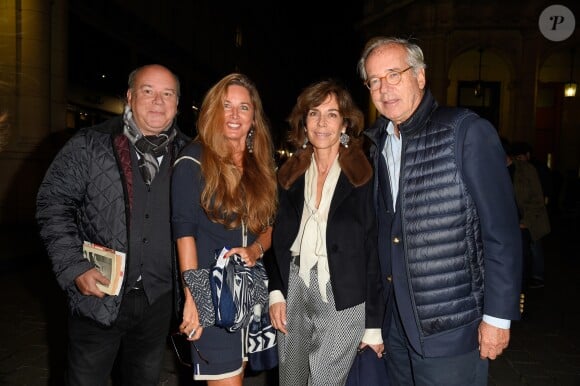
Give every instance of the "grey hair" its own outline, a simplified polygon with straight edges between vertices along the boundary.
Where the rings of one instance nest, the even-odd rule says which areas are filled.
[[[417,44],[411,43],[408,39],[393,37],[379,36],[370,39],[366,44],[363,50],[357,65],[357,69],[364,83],[367,81],[368,74],[366,73],[365,64],[370,54],[376,49],[383,46],[392,45],[401,45],[407,52],[407,64],[412,67],[413,71],[416,77],[418,70],[427,68],[422,50]]]
[[[164,66],[155,64],[149,64],[137,68],[132,71],[129,75],[128,80],[128,85],[129,89],[134,91],[135,83],[135,79],[138,73],[143,70],[150,67],[154,66],[158,66],[164,68],[168,71],[169,71],[173,78],[174,78],[176,85],[176,93],[178,98],[181,96],[180,91],[180,82],[178,76]]]

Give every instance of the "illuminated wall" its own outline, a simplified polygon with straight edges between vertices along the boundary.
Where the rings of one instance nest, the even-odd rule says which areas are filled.
[[[45,169],[42,154],[51,151],[45,143],[50,134],[65,129],[66,59],[66,0],[6,0],[0,2],[0,110],[4,120],[0,122],[0,223],[29,223],[34,214],[34,200],[37,188]]]

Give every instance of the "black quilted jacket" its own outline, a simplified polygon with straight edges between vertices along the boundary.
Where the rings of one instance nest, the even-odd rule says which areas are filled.
[[[71,312],[88,317],[106,326],[110,325],[116,319],[123,291],[117,296],[106,296],[102,299],[92,296],[84,296],[77,289],[74,280],[77,276],[92,268],[92,264],[83,258],[82,251],[83,240],[87,240],[124,252],[128,251],[128,228],[132,196],[132,174],[129,141],[122,133],[123,123],[121,118],[117,117],[95,126],[81,130],[70,139],[57,155],[48,170],[38,191],[36,216],[40,229],[40,234],[48,253],[58,282],[67,295]],[[180,132],[172,144],[172,160],[189,139]]]

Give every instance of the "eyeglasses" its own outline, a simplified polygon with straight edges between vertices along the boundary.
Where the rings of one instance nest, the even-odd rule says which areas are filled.
[[[205,364],[209,364],[209,361],[203,357],[200,351],[197,347],[193,341],[187,341],[185,335],[178,332],[170,334],[170,340],[175,353],[179,362],[183,365],[188,367],[192,367],[192,362],[190,359],[186,359],[189,355],[186,354],[182,355],[181,351],[186,351],[183,347],[186,343],[187,345],[191,344],[195,350],[198,356]],[[189,354],[189,349],[187,351]]]
[[[410,66],[405,69],[398,71],[394,70],[390,71],[385,75],[381,77],[373,77],[369,79],[365,82],[367,88],[372,91],[379,89],[381,85],[383,79],[386,79],[387,83],[391,85],[396,85],[400,83],[402,78],[402,74],[414,67]]]

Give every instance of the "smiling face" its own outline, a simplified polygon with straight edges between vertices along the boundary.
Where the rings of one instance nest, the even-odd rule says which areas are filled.
[[[242,149],[244,148],[247,135],[254,121],[254,106],[251,100],[250,93],[245,87],[238,85],[229,85],[223,102],[224,116],[224,125],[223,130],[225,138],[230,141],[235,149]]]
[[[306,118],[306,133],[309,141],[312,145],[315,151],[326,149],[333,151],[338,151],[340,144],[339,140],[341,133],[346,132],[346,125],[339,109],[338,103],[334,94],[330,94],[323,103],[310,109],[307,113]]]
[[[376,48],[368,57],[365,63],[365,68],[369,79],[374,78],[381,78],[381,83],[379,88],[371,91],[371,97],[375,106],[380,113],[398,125],[409,118],[419,105],[424,93],[425,81],[425,70],[422,68],[418,70],[416,76],[414,68],[402,73],[400,83],[393,85],[389,84],[386,79],[382,77],[393,71],[402,71],[409,67],[407,60],[407,52],[403,46],[396,44],[390,44]]]
[[[142,68],[135,76],[134,83],[132,88],[127,91],[127,100],[131,108],[134,121],[144,135],[156,135],[168,128],[171,124],[177,112],[178,99],[177,90],[177,81],[170,71],[163,67],[157,65],[153,65]]]

